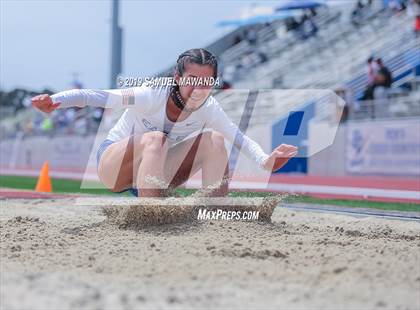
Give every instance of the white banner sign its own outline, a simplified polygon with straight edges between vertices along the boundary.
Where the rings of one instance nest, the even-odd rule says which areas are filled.
[[[416,175],[420,177],[420,121],[399,121],[381,121],[357,123],[348,124],[347,138],[346,165],[347,171],[351,173],[364,174]]]

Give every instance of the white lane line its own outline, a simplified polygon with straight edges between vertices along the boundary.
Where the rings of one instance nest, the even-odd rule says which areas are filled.
[[[321,185],[295,184],[287,184],[269,183],[268,186],[263,183],[257,182],[250,182],[234,181],[230,183],[230,188],[241,189],[263,189],[273,191],[277,191],[295,193],[305,193],[328,194],[335,194],[350,195],[366,197],[396,198],[411,199],[420,201],[420,191],[385,189],[370,188],[337,186]],[[193,187],[201,186],[201,180],[191,180],[186,184]]]
[[[377,211],[363,210],[355,210],[357,209],[352,210],[348,208],[343,207],[343,210],[337,209],[342,207],[335,208],[324,206],[309,206],[311,207],[287,205],[285,206],[281,206],[289,210],[302,211],[316,212],[323,213],[332,213],[345,215],[360,216],[365,217],[370,216],[391,219],[403,220],[416,221],[420,222],[420,213],[418,216],[412,213],[406,215],[402,214],[396,214],[389,212],[382,212],[378,210]]]

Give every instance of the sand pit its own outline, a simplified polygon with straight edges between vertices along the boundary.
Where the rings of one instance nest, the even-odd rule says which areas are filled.
[[[246,198],[212,198],[206,197],[194,198],[171,198],[155,199],[151,198],[117,199],[113,199],[106,201],[100,201],[96,200],[91,203],[86,198],[78,202],[87,205],[103,205],[102,210],[111,224],[115,224],[120,228],[126,228],[141,229],[146,227],[182,223],[191,223],[206,219],[203,213],[208,214],[208,219],[223,220],[237,219],[242,219],[241,214],[246,213],[257,212],[256,220],[263,222],[271,222],[271,217],[274,210],[281,200],[281,196],[277,197],[255,198],[248,199]],[[203,218],[199,217],[200,211]]]
[[[341,215],[291,211],[277,206],[271,217],[271,222],[249,221],[205,221],[145,227],[141,229],[122,229],[110,222],[100,206],[77,206],[75,198],[44,200],[2,200],[0,209],[1,273],[1,309],[153,309],[158,308],[181,309],[192,308],[291,309],[420,309],[420,222],[381,219],[372,217],[358,218]]]

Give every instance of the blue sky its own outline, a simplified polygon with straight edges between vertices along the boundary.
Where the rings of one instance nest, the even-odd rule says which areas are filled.
[[[80,79],[86,88],[109,88],[110,52],[111,0],[40,1],[34,0],[0,0],[0,89],[9,90],[20,87],[39,91],[46,87],[57,91],[70,88],[74,73],[78,73]],[[194,47],[202,47],[213,41],[228,30],[214,26],[218,21],[231,18],[238,14],[241,8],[251,5],[257,1],[161,1],[123,0],[120,6],[120,24],[124,28],[123,61],[123,76],[150,76],[173,64],[178,54],[187,49]],[[276,5],[281,1],[259,1],[259,5]]]

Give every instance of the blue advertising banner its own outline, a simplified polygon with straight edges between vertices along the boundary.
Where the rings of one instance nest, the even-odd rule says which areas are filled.
[[[407,175],[420,176],[420,121],[416,120],[399,120],[397,121],[383,121],[352,123],[348,125],[347,137],[346,164],[347,172],[359,174],[376,174]]]

